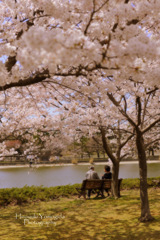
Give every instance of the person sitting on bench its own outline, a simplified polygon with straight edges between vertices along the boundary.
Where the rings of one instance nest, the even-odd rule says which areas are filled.
[[[110,170],[110,166],[106,165],[105,167],[104,165],[104,170],[105,172],[103,176],[102,175],[102,179],[112,179],[112,174]],[[105,189],[105,190],[108,194],[109,197],[109,193],[108,189]]]
[[[91,166],[89,170],[90,171],[87,171],[86,175],[86,179],[100,179],[96,171],[94,171],[94,166]],[[88,192],[88,198],[90,198],[92,190],[93,189],[89,189]]]

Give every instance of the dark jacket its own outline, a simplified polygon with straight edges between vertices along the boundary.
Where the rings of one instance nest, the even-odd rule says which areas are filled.
[[[102,179],[112,179],[112,173],[110,172],[105,173],[102,177]]]

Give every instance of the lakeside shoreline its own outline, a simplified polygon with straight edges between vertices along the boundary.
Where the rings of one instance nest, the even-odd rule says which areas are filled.
[[[93,165],[89,163],[80,163],[76,164],[70,163],[54,163],[52,164],[33,164],[32,167],[29,166],[29,164],[19,165],[10,165],[0,166],[0,169],[16,168],[32,168],[47,167],[64,166],[73,166],[78,165],[76,166],[81,165]],[[122,164],[138,164],[138,161],[124,161],[120,162],[120,166]],[[112,163],[110,162],[95,162],[94,165],[112,165]],[[148,160],[147,163],[160,163],[160,160]]]

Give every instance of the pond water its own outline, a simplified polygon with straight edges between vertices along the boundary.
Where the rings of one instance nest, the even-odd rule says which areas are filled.
[[[88,170],[89,165],[68,165],[70,166],[39,167],[35,167],[31,168],[27,167],[21,168],[10,168],[0,169],[0,188],[22,187],[25,185],[31,186],[33,185],[38,186],[42,185],[48,187],[53,186],[57,186],[70,184],[81,183],[84,178],[85,180],[85,174]],[[119,178],[139,178],[139,172],[138,163],[122,163],[120,166]],[[156,177],[160,176],[160,162],[156,163],[148,163],[148,177]],[[104,165],[95,165],[95,169],[101,178],[104,171]]]

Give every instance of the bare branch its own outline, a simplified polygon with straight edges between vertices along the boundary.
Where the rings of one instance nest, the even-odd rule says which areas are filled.
[[[99,145],[100,145],[99,141],[94,137],[96,136],[93,136],[92,139]]]
[[[105,7],[105,4],[110,0],[106,0],[99,8],[94,11],[96,12],[100,11],[103,7],[104,5]]]
[[[87,35],[88,30],[90,26],[94,16],[94,14],[101,10],[103,7],[109,0],[106,0],[99,8],[95,9],[96,4],[95,1],[96,0],[93,0],[93,8],[91,13],[90,16],[89,20],[84,31],[84,35]]]
[[[136,127],[136,123],[129,117],[127,113],[125,113],[125,111],[121,108],[120,103],[121,102],[116,101],[116,100],[111,93],[107,93],[107,95],[112,102],[119,110],[122,114],[124,117],[125,115],[125,117],[128,121],[129,122],[130,122],[132,126]]]
[[[142,128],[143,128],[145,116],[147,112],[147,106],[149,102],[149,99],[151,95],[150,93],[147,98],[147,100],[145,97],[144,104],[144,105],[142,117],[142,125],[141,123]]]
[[[128,153],[126,153],[120,157],[120,161],[125,157],[130,154]]]
[[[130,139],[134,136],[134,132],[132,135],[128,136],[128,137],[122,144],[121,142],[120,149],[121,149],[125,146]]]
[[[146,133],[148,131],[153,127],[159,122],[160,122],[160,118],[156,120],[147,127],[142,131],[142,134]]]
[[[146,148],[152,144],[160,140],[160,138],[156,139],[154,139],[154,140],[146,144],[145,143],[145,148]]]
[[[93,0],[93,7],[92,11],[90,15],[90,18],[88,22],[84,31],[84,35],[87,35],[88,28],[89,28],[91,23],[93,19],[93,17],[95,13],[95,0]]]
[[[39,112],[43,115],[41,112],[41,110],[40,110],[34,97],[29,88],[27,86],[27,89],[29,93],[29,95],[30,95],[32,99],[35,104],[36,107]]]
[[[146,94],[150,94],[158,90],[160,88],[156,87],[153,89],[148,91]]]
[[[50,83],[48,82],[55,84],[56,84],[67,89],[73,90],[73,91],[78,93],[82,95],[88,99],[93,101],[95,103],[97,102],[89,96],[78,90],[64,84],[54,81],[55,80],[49,81],[50,80],[44,82],[48,83]]]

